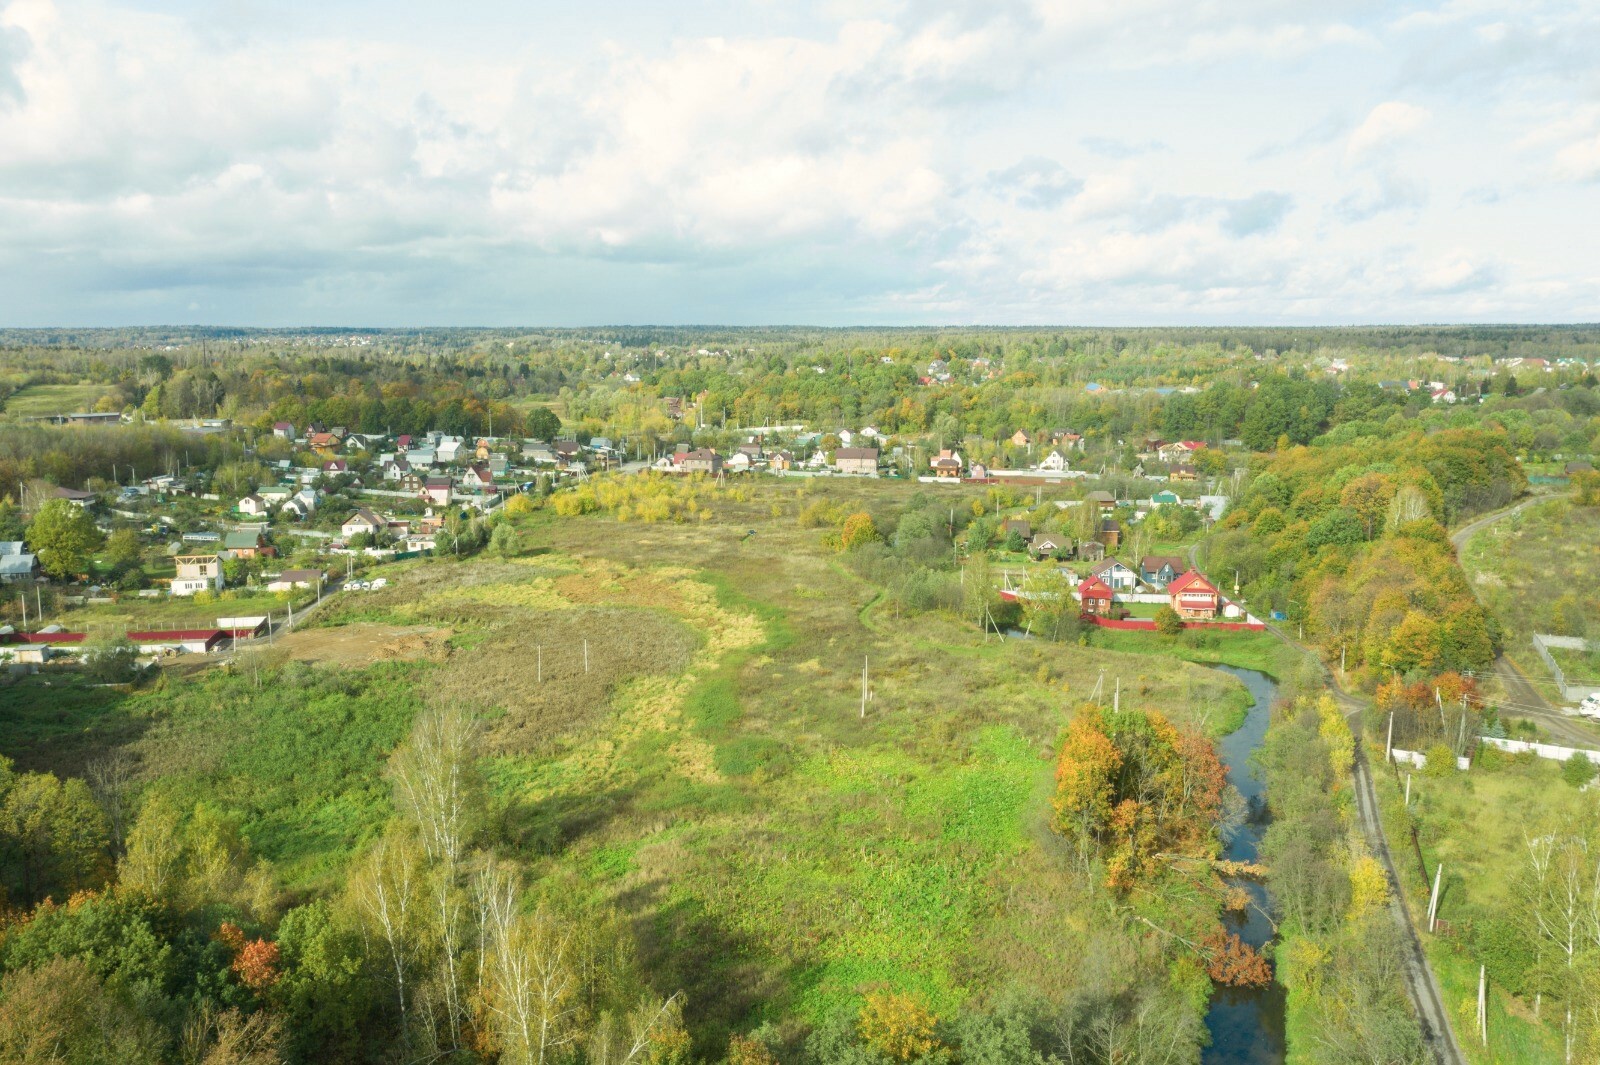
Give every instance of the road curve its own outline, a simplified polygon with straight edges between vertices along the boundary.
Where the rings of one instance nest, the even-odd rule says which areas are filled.
[[[1513,704],[1500,709],[1505,716],[1527,718],[1539,724],[1557,741],[1575,746],[1594,747],[1600,744],[1600,738],[1593,729],[1558,711],[1536,688],[1518,666],[1502,653],[1494,659],[1493,669],[1505,692],[1507,703]],[[1457,552],[1458,562],[1468,540],[1477,532],[1496,522],[1519,512],[1529,506],[1556,497],[1549,493],[1531,496],[1512,506],[1480,517],[1452,533],[1450,539]]]

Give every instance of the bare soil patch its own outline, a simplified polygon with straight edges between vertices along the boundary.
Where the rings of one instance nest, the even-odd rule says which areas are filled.
[[[400,626],[372,623],[355,623],[339,627],[307,629],[293,632],[275,641],[275,646],[293,660],[351,668],[362,668],[378,662],[398,659],[411,660],[443,660],[448,654],[449,629],[435,626]]]

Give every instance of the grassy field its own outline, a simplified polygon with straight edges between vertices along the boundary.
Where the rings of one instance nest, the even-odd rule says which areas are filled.
[[[1560,1028],[1535,1020],[1533,1002],[1517,996],[1495,981],[1496,959],[1489,944],[1530,940],[1515,917],[1514,886],[1522,874],[1526,851],[1525,835],[1555,826],[1586,811],[1592,816],[1596,801],[1560,779],[1558,763],[1541,759],[1492,755],[1469,772],[1438,778],[1412,773],[1412,802],[1408,812],[1404,805],[1404,774],[1379,769],[1374,774],[1385,824],[1413,918],[1420,921],[1427,911],[1432,872],[1442,863],[1445,870],[1438,917],[1449,925],[1450,935],[1432,936],[1418,930],[1436,973],[1460,1043],[1471,1062],[1550,1064],[1562,1060]],[[1490,966],[1489,1046],[1485,1049],[1474,1036],[1479,964]],[[1381,768],[1382,750],[1375,753],[1374,765]]]
[[[877,607],[882,591],[858,577],[797,520],[805,489],[784,481],[739,500],[714,500],[715,517],[692,524],[621,523],[596,515],[560,520],[546,510],[521,522],[521,558],[407,563],[388,568],[389,589],[336,599],[259,674],[248,664],[136,694],[92,688],[45,700],[45,674],[0,688],[0,746],[28,765],[76,770],[95,751],[118,745],[134,753],[150,786],[221,805],[293,889],[326,887],[390,813],[383,761],[424,702],[464,704],[486,717],[491,820],[508,856],[528,864],[545,890],[609,900],[636,917],[643,963],[661,986],[686,990],[706,1045],[725,1045],[728,1028],[788,1017],[819,1019],[878,985],[915,991],[940,1013],[1017,984],[1054,1000],[1071,996],[1090,957],[1128,972],[1162,942],[1091,914],[1106,906],[1097,886],[1072,870],[1047,822],[1055,743],[1074,706],[1121,681],[1121,700],[1214,733],[1235,726],[1249,699],[1237,681],[1184,659],[1271,667],[1265,636],[1068,644],[984,636],[944,613],[898,616]],[[1177,891],[1139,903],[1166,926],[1198,929],[1214,918],[1216,899]],[[848,506],[891,507],[916,487],[881,482],[828,485]],[[1196,966],[1161,963],[1162,980],[1203,1006],[1205,983]],[[866,665],[873,695],[863,710],[860,679]]]
[[[117,635],[131,630],[215,627],[218,618],[283,614],[289,601],[287,595],[263,592],[252,593],[242,590],[226,590],[222,596],[198,602],[192,597],[141,598],[134,594],[125,594],[114,603],[65,608],[46,617],[47,623],[57,623],[72,631],[88,632],[90,636]],[[297,607],[305,602],[310,593],[301,591],[295,595]]]
[[[1552,702],[1562,702],[1548,671],[1532,647],[1531,636],[1536,632],[1570,635],[1600,632],[1600,597],[1593,584],[1600,571],[1600,507],[1576,507],[1563,498],[1528,507],[1481,530],[1467,541],[1461,557],[1477,594],[1503,627],[1505,652]]]
[[[4,401],[4,413],[19,417],[26,417],[90,411],[106,389],[99,385],[38,384],[25,387]]]

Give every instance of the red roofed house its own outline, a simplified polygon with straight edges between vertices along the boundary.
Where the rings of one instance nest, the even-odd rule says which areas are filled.
[[[1206,447],[1205,442],[1189,440],[1165,444],[1159,447],[1158,452],[1161,461],[1170,463],[1183,461]]]
[[[1219,611],[1221,598],[1219,590],[1200,573],[1191,569],[1169,583],[1166,588],[1171,600],[1171,606],[1180,616],[1187,619],[1216,617]]]
[[[1113,589],[1097,577],[1090,576],[1076,586],[1081,602],[1081,614],[1105,616],[1110,614],[1114,597]]]

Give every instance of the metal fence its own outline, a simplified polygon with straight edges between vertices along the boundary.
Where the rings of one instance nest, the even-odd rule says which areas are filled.
[[[1586,639],[1548,634],[1533,634],[1532,641],[1535,649],[1551,673],[1563,698],[1570,702],[1578,702],[1591,694],[1600,694],[1600,683],[1590,682],[1569,682],[1550,652],[1550,648],[1587,652],[1588,646]]]

